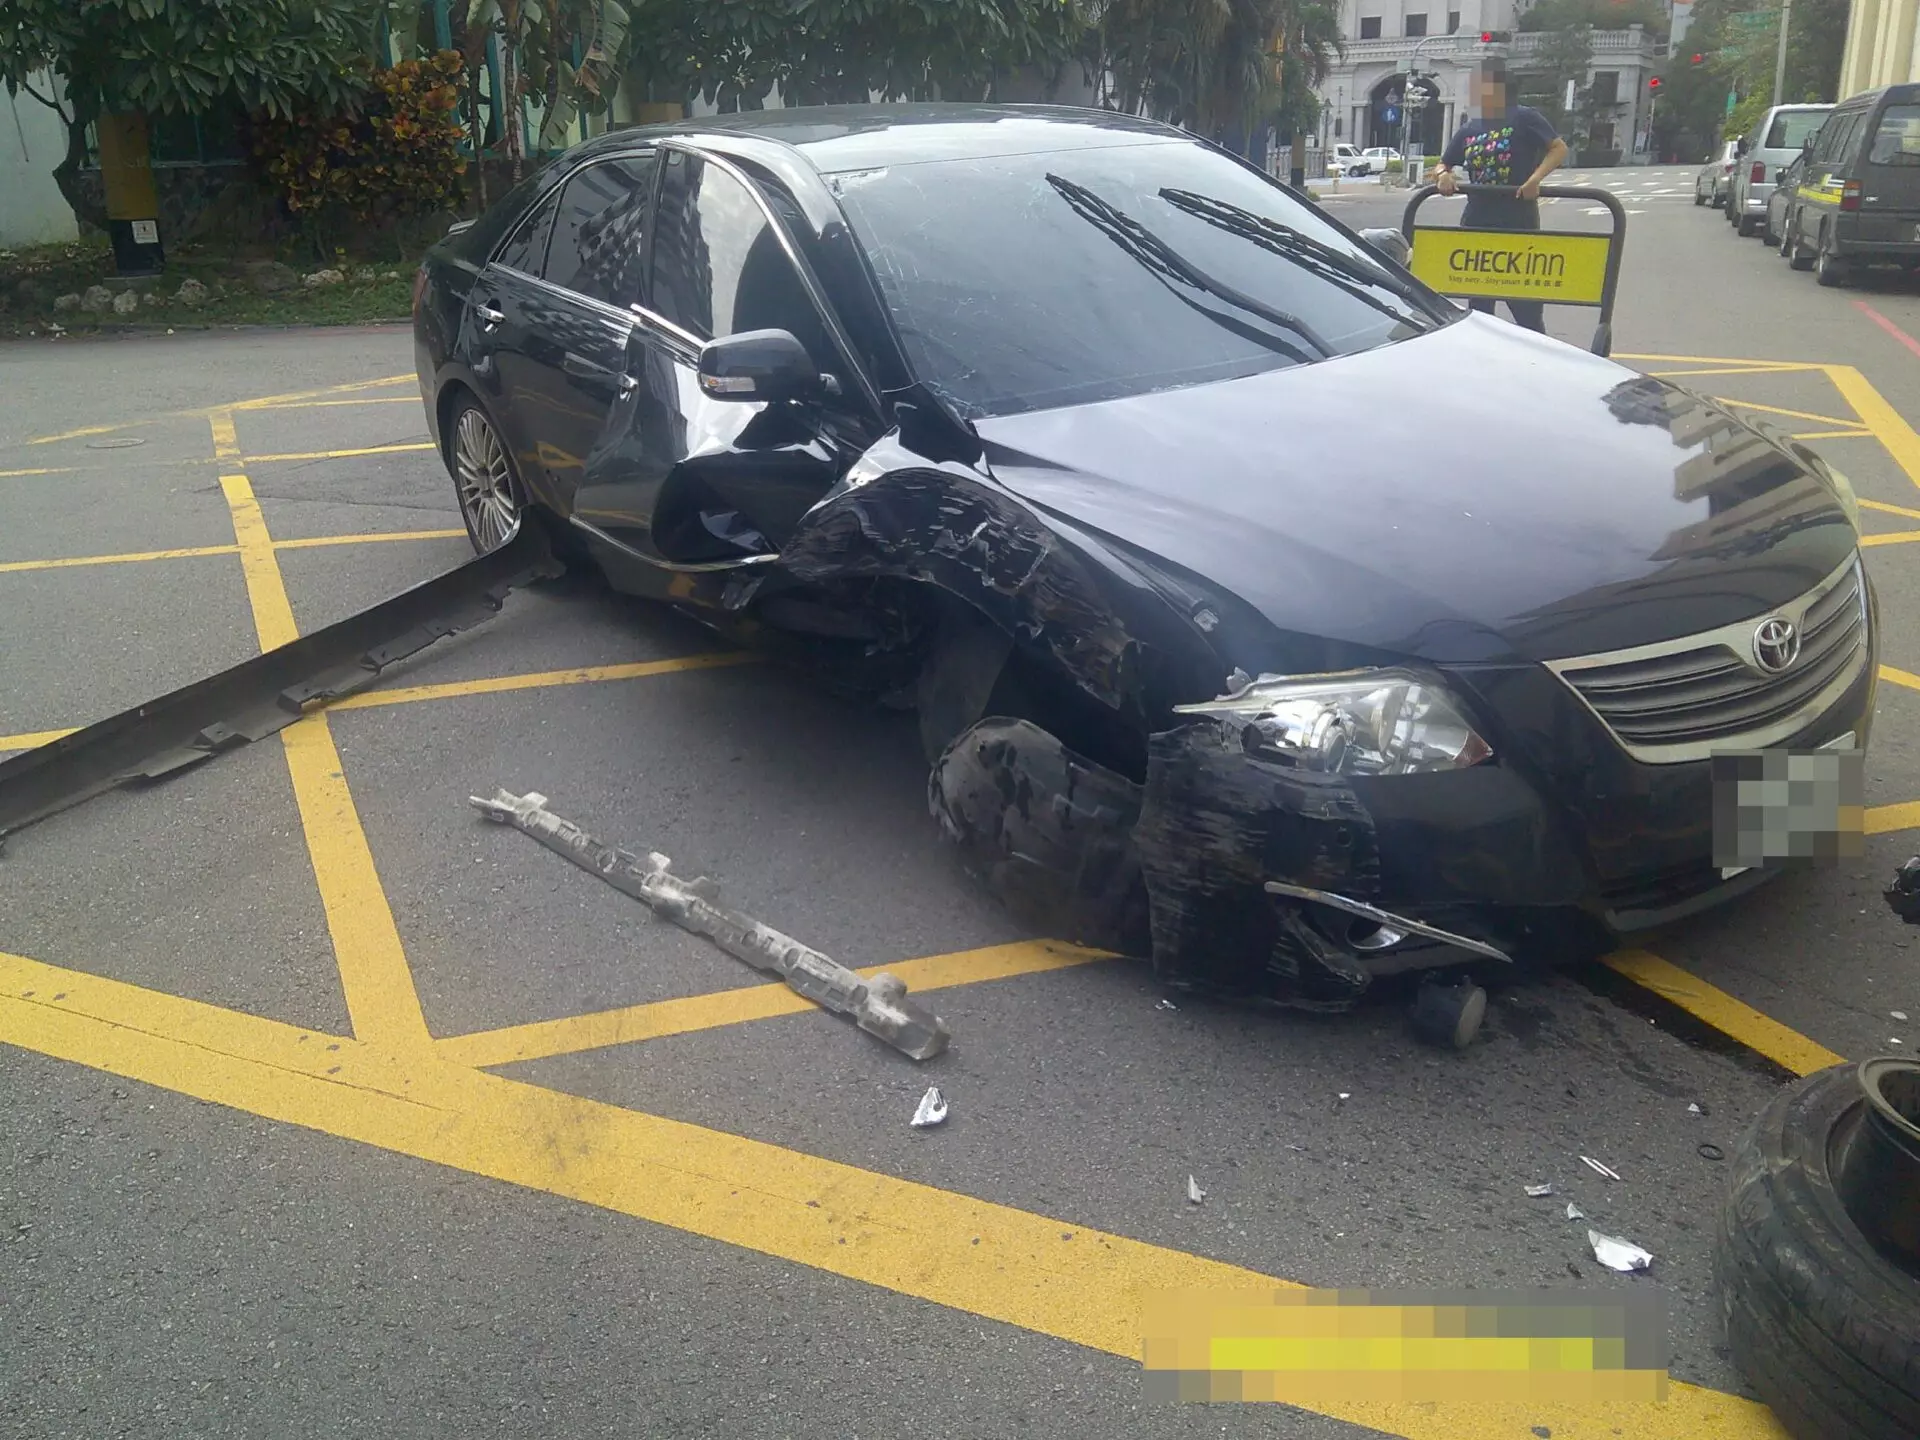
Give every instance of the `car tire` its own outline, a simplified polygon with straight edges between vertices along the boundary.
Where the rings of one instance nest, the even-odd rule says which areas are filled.
[[[1823,227],[1814,263],[1816,280],[1822,286],[1837,288],[1847,285],[1852,278],[1850,266],[1833,249],[1830,227]]]
[[[1713,1262],[1728,1343],[1737,1363],[1794,1440],[1909,1440],[1920,1432],[1920,1300],[1920,1282],[1876,1249],[1844,1207],[1829,1164],[1860,1126],[1869,1105],[1858,1066],[1844,1065],[1816,1073],[1776,1094],[1735,1151],[1731,1188],[1716,1229]]]
[[[1778,248],[1779,238],[1772,224],[1772,212],[1770,207],[1765,213],[1762,219],[1760,230],[1762,240],[1770,248]]]
[[[554,558],[571,567],[584,559],[584,551],[561,518],[530,500],[511,453],[492,418],[469,392],[456,399],[447,415],[445,463],[454,482],[457,502],[470,543],[477,554],[487,554],[509,542],[526,523],[535,524],[543,533]]]
[[[1708,202],[1706,198],[1700,191],[1698,186],[1696,185],[1694,197],[1694,203],[1696,207],[1702,207],[1706,206]]]
[[[1793,270],[1803,272],[1812,268],[1814,263],[1814,253],[1807,248],[1799,233],[1797,218],[1794,225],[1790,227],[1791,232],[1788,242],[1787,254],[1790,266]]]
[[[1735,224],[1736,234],[1742,238],[1749,238],[1755,233],[1757,224],[1755,218],[1748,215],[1742,214],[1736,217]]]

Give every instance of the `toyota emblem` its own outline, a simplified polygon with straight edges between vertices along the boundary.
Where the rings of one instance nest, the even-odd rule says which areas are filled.
[[[1760,669],[1770,674],[1779,674],[1791,667],[1799,655],[1801,642],[1800,633],[1794,623],[1780,616],[1773,616],[1760,623],[1753,635],[1753,653],[1755,662]]]

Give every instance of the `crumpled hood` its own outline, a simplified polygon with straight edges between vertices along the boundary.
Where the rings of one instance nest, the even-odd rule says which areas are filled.
[[[1852,554],[1858,537],[1828,482],[1718,404],[1496,319],[1468,316],[1437,331],[1365,353],[1227,382],[977,422],[995,478],[1028,501],[1189,571],[1255,607],[1280,629],[1440,662],[1557,658],[1667,640],[1751,617],[1804,593]]]

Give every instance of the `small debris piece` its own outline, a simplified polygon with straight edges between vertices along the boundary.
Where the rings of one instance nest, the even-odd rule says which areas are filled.
[[[1651,1253],[1627,1240],[1589,1229],[1588,1240],[1596,1259],[1608,1268],[1623,1273],[1649,1270],[1654,1258]]]
[[[1566,1208],[1566,1218],[1570,1221],[1584,1220],[1588,1217],[1574,1202],[1568,1201]]]
[[[1551,1440],[1552,1432],[1550,1428],[1544,1425],[1535,1425],[1530,1427],[1531,1433],[1541,1440]]]
[[[1338,1092],[1338,1099],[1343,1102],[1351,1098],[1350,1092]]]
[[[1697,1116],[1705,1116],[1706,1112],[1697,1102],[1688,1104],[1688,1113]]]
[[[1889,1012],[1891,1018],[1904,1022],[1908,1020],[1908,1016],[1906,1012],[1895,1010]]]
[[[1579,1157],[1583,1163],[1600,1175],[1610,1180],[1619,1181],[1621,1178],[1616,1172],[1592,1157],[1583,1155]]]
[[[1187,1195],[1190,1203],[1197,1205],[1202,1204],[1207,1193],[1198,1184],[1194,1176],[1190,1175],[1187,1186]]]
[[[1552,1196],[1554,1192],[1554,1184],[1550,1183],[1524,1186],[1526,1195],[1531,1198],[1542,1198]]]
[[[1175,1003],[1170,1000],[1163,998],[1156,1002],[1155,1009],[1165,1011],[1175,1011],[1179,1008]]]
[[[928,1128],[943,1123],[948,1114],[948,1103],[938,1087],[930,1087],[922,1097],[910,1122],[914,1128]]]
[[[904,982],[885,972],[869,980],[788,936],[715,902],[713,884],[703,877],[688,881],[671,874],[669,857],[652,851],[644,856],[603,844],[576,825],[545,808],[546,796],[531,792],[519,796],[500,788],[490,800],[470,796],[470,803],[492,822],[511,825],[688,931],[708,937],[722,949],[756,969],[777,975],[795,992],[830,1011],[851,1016],[859,1028],[919,1061],[946,1051],[951,1035],[944,1021],[908,995]]]
[[[1718,1146],[1710,1142],[1703,1142],[1697,1147],[1697,1151],[1703,1158],[1713,1161],[1725,1160],[1725,1152]]]

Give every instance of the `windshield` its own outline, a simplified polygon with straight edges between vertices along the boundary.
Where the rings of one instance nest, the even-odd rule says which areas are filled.
[[[870,258],[911,366],[923,382],[968,418],[1049,408],[1227,379],[1365,350],[1433,328],[1458,313],[1253,171],[1193,144],[1156,142],[1049,154],[922,162],[828,176]]]
[[[1764,148],[1779,150],[1797,150],[1802,148],[1807,140],[1818,132],[1827,115],[1825,111],[1786,112],[1776,116],[1768,132]]]
[[[1920,166],[1920,105],[1890,105],[1881,113],[1870,147],[1867,161],[1873,165]]]

